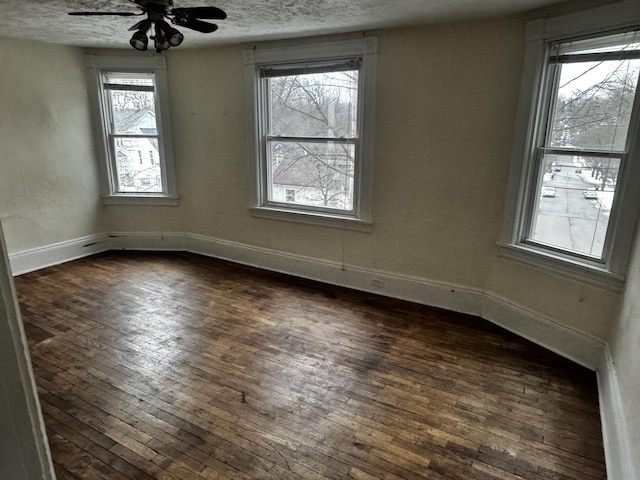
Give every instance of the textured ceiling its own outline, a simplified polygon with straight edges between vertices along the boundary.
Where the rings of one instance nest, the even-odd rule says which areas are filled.
[[[185,39],[182,48],[226,43],[297,37],[357,31],[458,19],[485,17],[523,12],[561,2],[563,0],[174,0],[174,7],[215,6],[227,11],[227,20],[217,21],[220,30],[208,35],[184,29]],[[130,48],[128,42],[130,35],[127,29],[143,17],[79,17],[66,15],[71,11],[137,11],[135,5],[128,0],[0,0],[2,15],[0,22],[0,35],[76,46],[122,48]]]

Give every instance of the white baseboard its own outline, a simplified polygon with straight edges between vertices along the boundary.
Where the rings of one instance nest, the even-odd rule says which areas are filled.
[[[636,480],[640,477],[636,476],[632,462],[632,455],[622,399],[619,388],[618,379],[614,362],[609,347],[605,346],[601,364],[597,371],[600,412],[608,478],[618,480]]]
[[[128,232],[108,233],[108,245],[110,250],[129,250],[152,251],[190,251],[187,247],[187,243],[189,238],[189,234],[177,232],[158,232],[150,233]]]
[[[191,252],[309,279],[419,303],[463,313],[475,314],[478,310],[481,299],[481,293],[468,288],[461,288],[456,285],[430,281],[425,279],[346,265],[316,258],[290,254],[263,248],[190,234],[188,235],[187,250]]]
[[[603,342],[578,331],[566,327],[536,312],[531,311],[492,293],[462,285],[433,281],[428,279],[357,267],[315,258],[290,254],[274,250],[193,234],[176,232],[164,233],[117,232],[80,238],[18,253],[10,256],[13,274],[17,275],[108,250],[186,251],[309,279],[378,294],[457,312],[479,316],[593,370],[597,369],[602,354]]]
[[[538,312],[535,312],[516,304],[506,298],[487,291],[484,298],[483,309],[477,315],[541,346],[591,370],[597,370],[606,343],[599,339],[561,324]]]
[[[108,234],[98,234],[65,241],[37,248],[26,250],[11,254],[9,256],[12,273],[15,276],[73,260],[109,250]]]
[[[601,357],[604,343],[598,339],[562,325],[548,318],[513,303],[505,298],[470,287],[381,271],[360,268],[347,265],[344,269],[341,264],[313,258],[288,254],[272,250],[195,235],[187,234],[187,251],[319,281],[458,312],[479,316],[592,370],[597,368]]]

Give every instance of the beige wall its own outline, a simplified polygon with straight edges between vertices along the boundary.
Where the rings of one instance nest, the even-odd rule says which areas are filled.
[[[89,109],[82,51],[78,49],[3,38],[0,56],[2,67],[0,79],[0,218],[4,226],[8,251],[12,253],[96,233],[100,228],[100,204],[98,190],[97,166],[89,123]]]
[[[377,33],[379,47],[374,192],[374,227],[371,233],[341,232],[334,229],[252,218],[246,207],[250,197],[245,90],[243,82],[242,46],[177,52],[169,57],[172,115],[182,219],[187,231],[221,239],[372,269],[489,291],[549,319],[602,340],[609,334],[611,313],[616,311],[620,294],[572,282],[545,273],[499,260],[495,243],[500,229],[521,69],[524,23],[516,19],[389,30]],[[126,211],[121,218],[113,214],[114,228],[131,218]]]
[[[247,119],[243,73],[242,46],[173,52],[168,58],[171,108],[181,215],[189,232],[353,265],[483,288],[496,255],[494,243],[500,223],[520,71],[523,23],[515,20],[384,31],[377,34],[379,40],[376,151],[374,189],[374,227],[372,233],[340,232],[334,229],[252,218],[247,208],[250,196]],[[114,228],[131,219],[129,211],[109,214]]]
[[[501,224],[522,60],[524,21],[517,18],[378,31],[378,77],[374,190],[374,228],[367,233],[252,218],[247,207],[250,195],[247,118],[242,45],[169,51],[167,56],[175,161],[180,207],[100,206],[96,166],[91,143],[83,59],[76,49],[9,40],[0,54],[7,68],[2,75],[0,142],[6,171],[0,178],[0,208],[10,253],[99,232],[188,232],[218,239],[373,270],[486,292],[561,325],[605,341],[619,302],[619,294],[567,280],[499,259],[496,244]]]

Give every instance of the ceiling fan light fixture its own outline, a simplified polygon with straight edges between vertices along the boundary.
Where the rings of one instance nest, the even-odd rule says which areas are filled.
[[[165,19],[169,20],[174,24],[201,33],[212,33],[219,28],[216,24],[200,20],[200,19],[213,20],[222,20],[227,18],[227,14],[219,8],[210,6],[173,8],[173,0],[128,0],[139,9],[139,13],[128,11],[121,12],[115,11],[111,12],[105,11],[81,11],[69,12],[70,15],[99,16],[141,16],[146,15],[147,18],[140,20],[127,30],[134,32],[129,43],[135,49],[141,51],[147,50],[150,38],[153,42],[157,53],[182,44],[185,36],[178,30],[170,25]],[[148,35],[152,28],[154,35]]]
[[[182,43],[184,39],[184,35],[181,32],[174,28],[170,27],[167,37],[171,46],[178,46]]]
[[[132,47],[137,50],[142,51],[147,50],[148,38],[145,31],[139,30],[133,34],[129,42]]]
[[[159,53],[162,51],[169,49],[171,45],[170,44],[166,38],[160,37],[159,39],[156,35],[156,37],[154,37],[154,47],[157,53]]]
[[[163,20],[156,22],[156,35],[167,39],[170,45],[174,47],[179,45],[184,41],[184,36],[181,32],[174,28],[169,25],[166,21]]]
[[[161,27],[156,23],[155,30],[155,35],[156,36],[152,37],[154,41],[154,46],[157,53],[159,53],[170,48],[171,44],[170,44],[168,39],[164,35]]]

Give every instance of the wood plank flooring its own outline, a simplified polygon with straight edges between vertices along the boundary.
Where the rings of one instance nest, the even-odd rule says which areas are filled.
[[[189,254],[116,253],[111,252],[24,275],[15,279],[52,454],[58,479],[334,479],[587,480],[606,479],[595,374],[480,319],[298,279]]]

